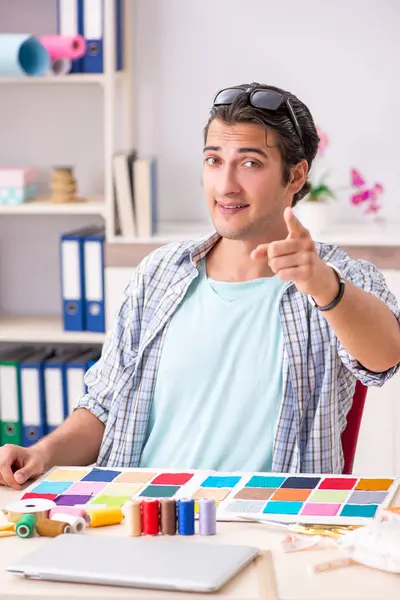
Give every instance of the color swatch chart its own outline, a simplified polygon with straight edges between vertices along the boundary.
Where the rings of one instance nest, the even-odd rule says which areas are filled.
[[[58,506],[72,506],[79,505],[94,508],[94,506],[122,507],[127,500],[134,498],[172,498],[215,499],[218,503],[226,497],[241,480],[241,476],[221,476],[212,471],[188,471],[184,472],[143,469],[114,469],[98,468],[56,467],[47,473],[40,481],[33,484],[22,494],[21,499],[34,499],[43,498],[54,501]]]
[[[148,469],[113,469],[93,467],[86,468],[70,467],[55,467],[39,481],[34,483],[22,494],[21,499],[45,498],[54,501],[58,506],[122,507],[127,500],[133,498],[192,498],[196,500],[203,498],[215,499],[218,505],[217,520],[235,520],[240,516],[290,522],[337,524],[362,524],[375,517],[378,508],[389,506],[398,486],[398,481],[392,478],[363,478],[348,476],[252,473],[220,473],[213,471],[189,471],[183,472]]]
[[[241,478],[243,479],[219,508],[225,513],[234,515],[275,520],[282,522],[290,522],[334,524],[365,524],[366,520],[374,518],[378,509],[389,505],[397,489],[399,482],[392,478],[363,478],[348,476],[256,474]]]

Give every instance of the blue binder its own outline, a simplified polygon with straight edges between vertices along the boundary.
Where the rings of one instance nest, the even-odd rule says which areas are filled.
[[[46,411],[47,430],[49,433],[62,424],[68,415],[68,399],[67,390],[66,367],[67,362],[83,351],[77,348],[69,348],[67,349],[58,349],[53,356],[45,361],[43,366],[44,370],[44,388]]]
[[[20,366],[21,380],[21,400],[22,434],[22,444],[26,447],[35,443],[47,433],[46,420],[46,408],[44,388],[44,380],[43,363],[52,354],[52,350],[38,350],[21,360]]]
[[[61,35],[68,36],[83,35],[83,0],[58,0],[57,9],[57,15],[58,33]],[[70,73],[79,73],[83,72],[83,57],[72,61]]]
[[[87,42],[87,51],[83,59],[83,69],[85,73],[104,73],[103,46],[104,22],[104,0],[83,0],[83,26],[84,36]],[[123,67],[123,60],[122,19],[122,0],[106,0],[115,2],[116,24],[116,69],[120,71]]]
[[[88,227],[65,234],[61,237],[61,281],[62,309],[64,330],[69,331],[82,331],[86,330],[85,321],[84,288],[84,267],[83,244],[83,235],[99,231],[99,227]]]
[[[84,311],[85,315],[86,330],[96,332],[105,332],[105,293],[104,270],[104,246],[105,236],[103,231],[98,232],[83,236],[84,281],[85,289]]]
[[[90,349],[74,357],[65,364],[67,393],[67,407],[68,415],[72,413],[75,404],[79,397],[87,392],[87,389],[84,381],[84,377],[90,363],[97,360],[100,356],[100,350],[94,349]]]

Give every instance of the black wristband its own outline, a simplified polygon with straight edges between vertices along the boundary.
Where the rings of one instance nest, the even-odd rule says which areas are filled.
[[[335,270],[336,275],[338,276],[339,284],[339,290],[337,295],[331,303],[327,305],[322,307],[318,306],[316,302],[314,300],[315,307],[322,311],[322,312],[329,311],[336,307],[342,298],[344,294],[345,286],[345,281],[341,276],[340,278],[338,274]]]

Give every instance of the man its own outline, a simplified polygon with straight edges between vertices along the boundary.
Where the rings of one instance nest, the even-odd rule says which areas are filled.
[[[166,245],[142,261],[127,287],[112,330],[107,336],[100,361],[85,375],[89,392],[78,400],[75,412],[61,427],[29,449],[6,445],[0,452],[0,474],[2,482],[15,488],[53,465],[86,465],[96,461],[99,465],[295,472],[341,472],[343,465],[341,441],[357,378],[367,385],[381,385],[397,371],[400,358],[399,309],[380,272],[368,262],[351,260],[340,248],[313,242],[309,233],[293,215],[292,206],[310,190],[307,175],[317,151],[318,135],[308,108],[293,95],[277,88],[253,84],[222,90],[215,99],[205,134],[203,182],[209,210],[217,232],[199,241]]]

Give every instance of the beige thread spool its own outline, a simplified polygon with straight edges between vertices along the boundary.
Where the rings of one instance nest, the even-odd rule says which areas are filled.
[[[72,515],[63,513],[59,513],[57,512],[50,517],[50,520],[55,521],[60,521],[69,524],[71,528],[71,532],[76,534],[77,533],[84,533],[86,526],[86,522],[84,518],[76,515]]]
[[[54,521],[50,519],[42,518],[37,520],[36,528],[36,532],[41,536],[48,537],[55,537],[59,535],[64,534],[71,533],[71,526],[66,522],[58,521]]]
[[[125,523],[128,535],[133,536],[141,536],[142,532],[141,501],[137,500],[128,500],[124,506]]]

